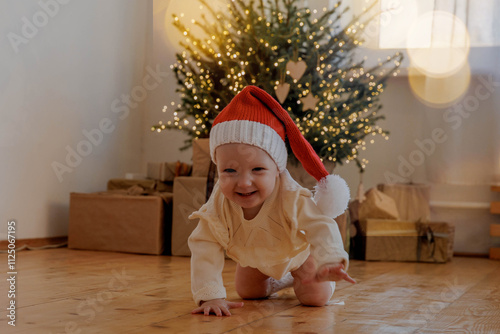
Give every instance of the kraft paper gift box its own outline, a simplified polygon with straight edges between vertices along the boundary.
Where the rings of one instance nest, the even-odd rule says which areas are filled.
[[[202,139],[193,139],[193,162],[191,177],[180,176],[175,178],[173,190],[174,196],[174,202],[172,217],[172,255],[181,256],[190,256],[191,254],[188,244],[188,239],[192,232],[198,224],[198,220],[188,220],[189,215],[200,208],[206,202],[217,179],[217,174],[216,167],[211,161],[209,145],[209,138]]]
[[[70,208],[68,248],[104,251],[111,251],[146,254],[170,254],[171,215],[172,193],[157,193],[146,196],[142,195],[127,195],[125,191],[90,193],[70,193]]]
[[[404,261],[427,262],[443,263],[451,260],[453,255],[454,225],[449,223],[437,222],[428,222],[424,223],[405,221],[373,219],[359,221],[359,227],[357,239],[358,246],[364,254],[364,260],[383,261]],[[362,246],[358,245],[361,239]]]
[[[174,181],[174,192],[172,220],[172,255],[181,256],[190,256],[191,254],[188,244],[188,238],[198,224],[198,220],[192,220],[188,219],[189,215],[200,208],[206,202],[207,184],[207,177],[193,177],[177,177]]]
[[[158,180],[148,179],[136,180],[130,179],[116,178],[114,179],[110,179],[107,183],[107,190],[126,190],[134,186],[139,186],[145,189],[151,190],[155,190],[159,192],[173,192],[173,181],[166,182],[162,182]]]
[[[420,261],[425,262],[442,262],[451,261],[453,256],[453,252],[455,233],[455,226],[453,223],[443,222],[417,222],[417,228],[419,231],[419,239],[421,242],[421,248],[419,252]],[[434,245],[428,240],[432,238],[434,239]]]
[[[179,161],[175,162],[147,162],[147,178],[162,181],[173,181],[175,177],[182,176],[186,176],[190,175],[192,167],[191,165]]]
[[[192,142],[192,151],[193,149],[192,158],[193,162],[192,171],[192,176],[197,177],[207,177],[209,171],[211,160],[210,152],[209,139],[207,138],[203,138],[199,139],[194,139]]]
[[[358,214],[358,219],[361,220],[372,218],[383,219],[399,219],[399,214],[394,199],[378,190],[376,188],[372,188],[365,193],[365,200],[359,203]]]
[[[425,184],[403,184],[400,183],[396,184],[379,184],[376,188],[394,200],[399,214],[399,219],[406,221],[430,221],[430,186]]]

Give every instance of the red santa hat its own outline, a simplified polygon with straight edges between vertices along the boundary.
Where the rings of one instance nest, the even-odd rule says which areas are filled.
[[[256,146],[266,151],[275,162],[280,172],[286,171],[287,151],[285,143],[287,137],[294,155],[299,160],[306,171],[318,181],[315,191],[314,200],[322,213],[334,218],[346,211],[349,199],[349,189],[345,181],[337,175],[330,175],[322,162],[310,144],[304,137],[290,116],[276,100],[265,91],[255,86],[247,86],[224,108],[214,120],[210,134],[210,151],[212,159],[216,165],[215,149],[221,145],[231,143],[242,143]]]

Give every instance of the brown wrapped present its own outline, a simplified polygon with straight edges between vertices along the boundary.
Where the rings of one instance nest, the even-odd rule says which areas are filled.
[[[173,181],[175,177],[182,176],[186,176],[190,175],[192,166],[188,164],[179,161],[175,162],[147,162],[147,178],[162,181]]]
[[[417,252],[417,261],[422,262],[432,262],[443,263],[451,260],[453,256],[453,251],[455,232],[455,228],[453,224],[444,222],[417,222],[415,224],[419,234]]]
[[[451,260],[453,255],[454,225],[452,224],[440,222],[429,222],[423,223],[417,222],[375,219],[367,219],[357,223],[358,227],[357,234],[353,241],[357,245],[358,253],[353,257],[367,260],[384,261],[410,261],[443,263]]]
[[[416,221],[430,221],[430,186],[425,184],[379,184],[377,187],[380,191],[389,196],[394,200],[401,220]]]
[[[172,255],[183,256],[190,256],[191,254],[187,241],[192,232],[198,224],[198,220],[189,220],[188,217],[191,213],[199,209],[206,202],[207,188],[207,176],[203,177],[179,177],[174,180],[174,205],[172,217]]]
[[[207,177],[208,175],[210,165],[211,161],[210,151],[209,140],[208,138],[202,138],[200,139],[194,139],[192,142],[193,155],[192,156],[193,163],[192,172],[192,177]]]
[[[361,220],[372,218],[383,219],[398,219],[399,217],[398,211],[395,202],[392,198],[385,194],[375,188],[371,188],[365,195],[366,199],[362,202],[359,205],[358,219]]]
[[[144,189],[148,190],[152,190],[160,192],[173,192],[173,181],[166,182],[162,182],[158,180],[148,179],[137,180],[116,178],[117,179],[110,179],[107,184],[107,191],[114,190],[126,190],[134,186],[139,186]]]
[[[133,187],[127,191],[121,190],[87,194],[81,193],[70,193],[70,208],[68,248],[106,251],[112,251],[147,254],[170,254],[172,193],[145,192],[141,187]]]

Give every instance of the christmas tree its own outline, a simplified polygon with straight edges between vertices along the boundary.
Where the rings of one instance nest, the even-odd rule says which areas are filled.
[[[302,6],[301,0],[227,0],[228,11],[216,11],[204,0],[200,0],[210,18],[203,16],[195,23],[204,30],[205,36],[194,36],[177,15],[173,16],[173,24],[186,38],[181,44],[184,52],[176,54],[177,63],[171,67],[175,74],[181,99],[174,113],[174,120],[152,126],[152,131],[160,132],[165,129],[176,129],[186,132],[190,137],[184,148],[189,147],[193,138],[208,138],[213,119],[230,102],[233,97],[247,85],[255,85],[265,90],[276,98],[290,114],[305,137],[323,160],[341,164],[346,161],[354,160],[362,171],[366,162],[357,155],[366,148],[367,137],[374,135],[387,136],[388,132],[380,128],[376,123],[385,117],[379,114],[381,107],[379,100],[389,76],[396,75],[402,56],[398,52],[368,70],[364,66],[365,60],[355,61],[355,51],[363,42],[362,35],[367,23],[374,18],[366,14],[370,7],[361,15],[353,18],[347,25],[341,27],[341,17],[349,10],[338,3],[331,9],[324,8],[321,13]]]

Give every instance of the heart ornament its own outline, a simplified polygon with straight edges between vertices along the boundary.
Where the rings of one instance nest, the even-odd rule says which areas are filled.
[[[301,60],[296,62],[289,60],[286,65],[286,69],[289,74],[294,80],[298,80],[302,77],[305,72],[307,68],[307,66],[306,62]]]
[[[274,88],[277,97],[280,103],[283,103],[286,99],[288,95],[290,88],[290,84],[286,83],[283,83],[278,85]]]

